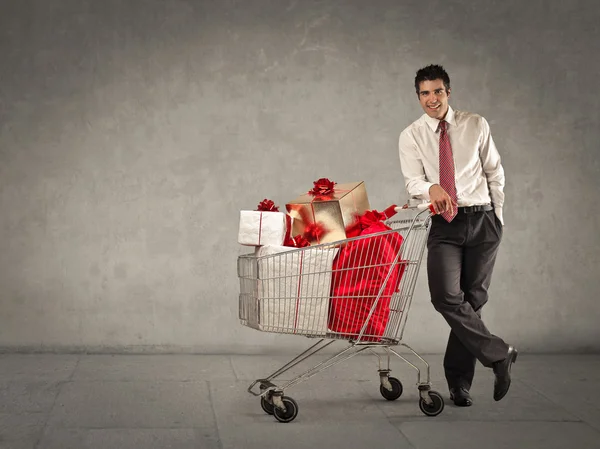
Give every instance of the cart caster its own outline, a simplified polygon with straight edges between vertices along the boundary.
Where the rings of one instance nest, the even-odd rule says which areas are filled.
[[[432,401],[431,404],[427,404],[423,398],[419,398],[419,406],[421,410],[425,415],[430,416],[437,416],[443,411],[444,407],[444,401],[441,395],[433,390],[428,392],[429,397]]]
[[[261,406],[263,410],[266,413],[270,415],[273,415],[274,413],[274,405],[268,401],[268,400],[263,397],[261,397]]]
[[[392,388],[390,392],[382,383],[380,386],[380,392],[383,397],[389,401],[392,401],[397,399],[402,395],[403,391],[403,387],[401,381],[394,377],[388,377],[387,379]]]
[[[279,408],[275,407],[273,409],[273,413],[275,417],[279,422],[286,423],[293,421],[296,417],[298,413],[298,406],[295,400],[289,397],[283,396],[281,399],[285,408],[285,412]]]

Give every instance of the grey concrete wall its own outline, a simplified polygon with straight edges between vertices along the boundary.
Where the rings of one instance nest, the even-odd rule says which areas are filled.
[[[295,351],[310,342],[302,338],[261,333],[242,327],[237,320],[236,256],[248,250],[237,245],[238,213],[268,196],[281,205],[309,188],[313,180],[323,176],[342,182],[365,180],[373,208],[406,200],[396,144],[400,131],[422,113],[413,90],[414,71],[429,63],[442,63],[452,76],[452,106],[477,112],[488,118],[507,173],[504,241],[484,315],[492,331],[530,351],[600,350],[600,286],[597,196],[600,187],[598,82],[600,39],[597,1],[398,1],[392,0],[354,1],[30,0],[1,0],[0,11],[0,344],[4,349],[234,352]],[[430,305],[422,271],[405,338],[422,352],[444,350],[448,328]]]

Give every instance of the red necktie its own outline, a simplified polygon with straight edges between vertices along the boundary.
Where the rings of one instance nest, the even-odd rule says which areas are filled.
[[[455,181],[455,170],[452,149],[448,135],[446,130],[447,122],[443,119],[439,125],[440,132],[439,147],[439,171],[440,185],[448,194],[452,200],[453,204],[453,208],[452,213],[446,212],[440,214],[450,223],[457,214],[457,195]]]

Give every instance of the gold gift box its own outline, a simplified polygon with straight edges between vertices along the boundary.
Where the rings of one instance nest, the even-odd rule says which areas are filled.
[[[361,214],[370,209],[365,183],[361,181],[352,183],[336,184],[332,193],[324,197],[315,196],[309,193],[303,194],[286,205],[287,212],[293,218],[292,237],[304,234],[307,227],[312,223],[317,223],[323,226],[326,231],[318,240],[311,241],[311,245],[335,242],[346,238],[345,229],[356,221],[356,216]]]

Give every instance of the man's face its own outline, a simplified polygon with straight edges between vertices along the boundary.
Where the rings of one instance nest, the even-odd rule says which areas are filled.
[[[447,92],[442,79],[437,79],[432,81],[427,80],[420,83],[419,88],[419,100],[422,107],[426,114],[431,117],[440,120],[444,118],[448,110],[448,100],[450,96],[450,88]]]

